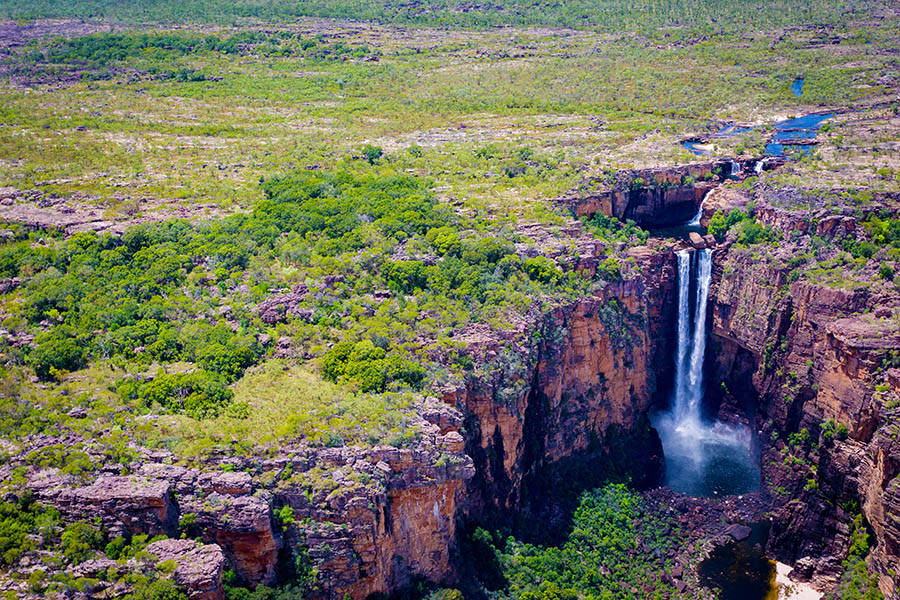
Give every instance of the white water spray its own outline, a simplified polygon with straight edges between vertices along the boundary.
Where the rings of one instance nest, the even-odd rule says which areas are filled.
[[[697,250],[695,265],[692,269],[692,257],[686,249],[676,253],[678,269],[678,305],[674,392],[671,411],[654,417],[654,425],[659,432],[667,462],[667,482],[677,491],[698,495],[717,494],[720,488],[725,493],[739,493],[755,486],[752,482],[740,483],[739,478],[752,479],[755,467],[751,455],[751,438],[747,428],[734,428],[719,422],[705,422],[702,416],[702,402],[704,393],[703,368],[706,346],[706,318],[712,270],[712,258],[709,249]],[[691,307],[691,286],[695,288],[695,300]]]
[[[688,227],[696,227],[700,225],[700,221],[703,215],[703,206],[707,198],[712,190],[709,190],[704,196],[698,208],[697,212],[694,216],[687,224]]]

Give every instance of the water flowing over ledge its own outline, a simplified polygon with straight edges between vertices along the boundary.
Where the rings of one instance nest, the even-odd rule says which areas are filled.
[[[746,427],[733,427],[723,423],[706,421],[701,413],[704,392],[703,367],[706,349],[707,328],[706,324],[707,304],[712,272],[712,256],[710,250],[702,249],[693,254],[684,249],[676,253],[678,264],[678,309],[674,391],[670,411],[653,416],[653,425],[658,430],[665,454],[666,472],[665,483],[675,491],[696,496],[731,495],[757,490],[759,486],[759,469],[754,458],[753,437]]]

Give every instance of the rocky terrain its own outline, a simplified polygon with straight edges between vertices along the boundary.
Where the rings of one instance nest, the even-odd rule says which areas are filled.
[[[573,532],[574,513],[587,492],[621,481],[649,507],[640,518],[665,514],[665,529],[642,533],[620,555],[652,557],[661,582],[622,581],[625,597],[715,598],[703,565],[736,548],[788,564],[792,577],[831,597],[900,599],[900,251],[896,7],[804,6],[801,25],[774,20],[761,30],[714,21],[649,29],[631,22],[633,7],[609,9],[635,30],[578,29],[586,17],[482,29],[481,13],[518,14],[498,6],[462,6],[455,14],[479,28],[411,27],[406,20],[432,14],[421,3],[396,9],[385,22],[314,19],[287,12],[283,23],[255,6],[221,16],[200,0],[201,21],[160,26],[140,20],[173,12],[124,12],[140,26],[111,23],[94,13],[82,19],[0,21],[0,75],[4,75],[0,157],[0,587],[7,600],[46,597],[62,600],[367,600],[512,600],[501,562],[537,560],[536,544],[551,556]],[[739,496],[696,498],[666,488],[664,448],[650,418],[671,407],[679,342],[680,265],[712,252],[703,412],[712,420],[748,428],[761,473],[760,488]],[[523,600],[558,600],[587,595],[535,580]],[[807,154],[769,151],[784,130],[803,140]],[[799,115],[830,117],[807,129],[778,130]],[[847,594],[872,579],[868,596]]]
[[[77,520],[93,514],[112,535],[164,535],[146,549],[163,561],[174,560],[173,578],[195,598],[213,600],[223,597],[222,572],[229,568],[246,584],[275,584],[289,562],[301,555],[317,573],[316,598],[358,597],[401,591],[420,579],[451,585],[459,582],[459,533],[472,525],[542,521],[545,535],[566,523],[565,493],[548,496],[545,489],[586,489],[616,473],[647,489],[660,481],[663,451],[647,417],[655,407],[664,406],[671,375],[676,275],[671,243],[630,250],[635,266],[624,281],[524,321],[502,336],[488,328],[473,328],[463,339],[478,371],[460,387],[451,387],[416,407],[422,436],[413,448],[282,448],[265,460],[224,455],[197,468],[181,466],[169,452],[146,452],[123,473],[111,464],[90,480],[31,468],[26,483],[40,501],[59,510],[64,519]],[[747,192],[728,184],[708,197],[705,215],[755,204],[761,222],[778,230],[791,242],[760,254],[729,237],[717,245],[710,235],[702,244],[716,247],[711,302],[713,348],[708,358],[711,377],[708,411],[726,421],[749,423],[758,432],[764,487],[752,510],[723,519],[725,525],[771,518],[768,554],[795,566],[795,575],[828,590],[840,579],[854,510],[861,510],[875,538],[870,561],[886,598],[897,598],[900,539],[898,478],[900,463],[896,416],[900,377],[892,350],[900,347],[899,294],[891,289],[840,289],[792,278],[790,260],[809,245],[811,233],[829,240],[861,234],[853,217],[827,210],[812,217],[773,207],[766,198],[778,190]],[[689,215],[718,180],[673,188],[643,207]],[[19,450],[24,454],[67,440],[37,435]],[[114,562],[99,558],[77,566],[79,577],[101,572]],[[717,501],[699,500],[694,511],[722,510]],[[685,211],[669,206],[673,194],[693,203]],[[572,267],[592,268],[589,248]],[[660,176],[681,181],[681,171]],[[3,466],[7,478],[18,461]],[[713,164],[694,170],[712,173]],[[802,444],[792,438],[806,431]]]

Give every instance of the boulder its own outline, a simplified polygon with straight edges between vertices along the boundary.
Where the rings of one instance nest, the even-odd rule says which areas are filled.
[[[126,476],[101,475],[92,485],[73,489],[61,481],[50,481],[51,485],[44,487],[39,484],[31,486],[41,500],[56,507],[64,515],[73,519],[82,519],[87,515],[99,517],[113,535],[131,534],[168,535],[174,534],[177,518],[176,511],[171,500],[171,485],[167,481],[138,475]]]
[[[733,524],[726,529],[726,534],[736,541],[742,541],[747,539],[751,535],[752,531],[750,527],[738,524]]]
[[[707,247],[706,241],[704,239],[699,233],[693,231],[689,233],[689,240],[692,246],[697,249],[703,249]]]
[[[224,595],[222,580],[223,571],[226,564],[226,558],[220,547],[213,544],[202,545],[193,540],[181,539],[167,539],[150,544],[146,550],[157,557],[159,562],[171,561],[175,563],[173,578],[177,584],[184,587],[191,600],[221,600]]]
[[[216,492],[221,494],[240,495],[252,493],[252,479],[250,474],[242,471],[228,472],[221,471],[205,473],[200,476],[198,482],[202,490],[207,493]]]
[[[289,292],[266,300],[257,305],[256,310],[262,321],[269,324],[273,324],[286,319],[286,317],[291,316],[307,319],[311,317],[313,313],[313,309],[302,308],[299,306],[307,296],[308,292],[308,287],[302,283],[296,286]]]

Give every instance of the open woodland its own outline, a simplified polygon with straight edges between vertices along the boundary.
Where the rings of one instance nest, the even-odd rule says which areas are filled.
[[[646,320],[617,291],[647,277],[646,256],[670,255],[678,242],[630,219],[573,213],[571,200],[616,190],[672,190],[710,182],[726,190],[705,207],[704,226],[732,259],[714,277],[728,277],[742,265],[777,272],[778,302],[795,283],[895,303],[900,287],[900,6],[895,1],[589,0],[562,2],[415,0],[193,0],[0,0],[0,214],[0,476],[0,589],[6,598],[205,600],[184,584],[177,561],[161,559],[146,547],[167,539],[214,541],[203,509],[181,510],[164,532],[115,529],[98,516],[75,518],[39,496],[48,474],[74,489],[108,476],[133,477],[157,454],[166,465],[219,473],[245,472],[267,490],[302,489],[309,513],[286,501],[267,499],[280,554],[265,581],[248,576],[226,545],[217,590],[229,600],[338,597],[329,579],[327,551],[313,547],[326,519],[315,511],[347,491],[369,489],[380,477],[310,458],[305,469],[261,467],[286,453],[418,451],[433,438],[422,408],[475,381],[493,381],[496,406],[514,406],[537,381],[527,366],[542,361],[526,349],[563,344],[567,333],[533,325],[585,298],[603,298],[590,314],[604,329],[609,352],[641,347]],[[727,598],[691,579],[684,587],[677,555],[710,548],[660,498],[644,496],[619,472],[601,485],[572,491],[564,534],[537,541],[509,523],[460,520],[455,578],[414,577],[380,594],[437,600],[514,599]],[[819,493],[818,465],[836,443],[860,438],[842,411],[823,412],[813,429],[798,417],[781,439],[760,419],[778,462],[801,474],[800,491]],[[848,511],[841,571],[827,587],[828,598],[898,598],[884,582],[898,577],[865,561],[877,539],[860,506],[832,498],[826,504]],[[663,177],[662,171],[720,160],[749,164],[762,157],[777,122],[812,113],[834,113],[817,132],[812,150],[730,181],[721,164],[699,176]],[[860,310],[880,326],[871,391],[897,439],[897,403],[887,372],[900,366],[898,313]],[[763,372],[782,405],[813,394],[813,360],[790,362],[784,336],[766,340]],[[854,220],[852,232],[839,238],[815,228],[829,211]],[[466,453],[441,450],[428,455],[428,469],[463,469]],[[475,428],[466,407],[457,406],[469,455]],[[764,479],[766,494],[791,496],[784,478]],[[681,144],[690,138],[709,144],[701,157]],[[746,130],[730,137],[713,135],[735,123]],[[102,569],[77,568],[102,558]],[[635,173],[657,168],[659,180]]]

